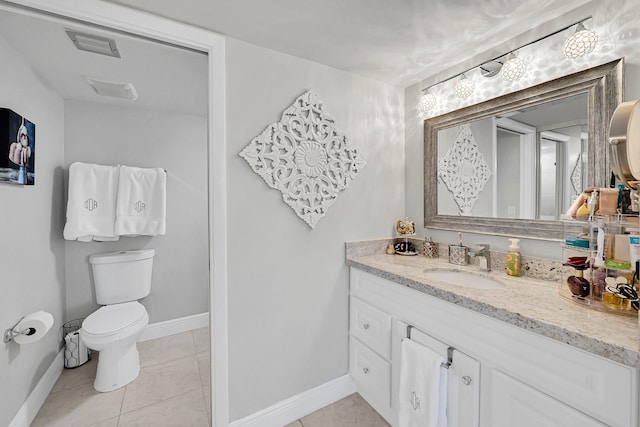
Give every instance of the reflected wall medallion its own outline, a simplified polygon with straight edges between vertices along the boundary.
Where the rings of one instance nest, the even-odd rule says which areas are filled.
[[[574,201],[582,192],[583,185],[582,184],[582,153],[579,153],[574,164],[572,171],[570,175],[571,189],[571,201]]]
[[[469,125],[465,124],[444,157],[438,161],[438,179],[445,184],[458,206],[461,215],[471,215],[473,207],[489,179],[492,173],[481,152]]]
[[[6,108],[0,108],[0,182],[14,184],[31,185],[35,185],[35,124],[11,110]]]
[[[285,202],[313,229],[337,198],[340,192],[345,190],[366,163],[356,149],[350,147],[346,137],[337,129],[334,119],[323,110],[323,103],[315,93],[311,90],[299,96],[282,114],[280,121],[269,125],[263,132],[252,140],[239,154],[243,158],[247,161],[255,173],[262,177],[269,187],[280,191]]]

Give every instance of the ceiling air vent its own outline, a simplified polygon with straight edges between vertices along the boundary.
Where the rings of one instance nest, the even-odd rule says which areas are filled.
[[[132,83],[117,83],[102,81],[94,78],[86,77],[87,82],[89,83],[97,94],[104,96],[114,97],[131,100],[136,100],[138,97],[136,90]]]
[[[81,50],[104,55],[120,58],[120,54],[117,48],[115,40],[100,36],[85,33],[81,33],[74,30],[66,29],[65,31],[76,47]]]

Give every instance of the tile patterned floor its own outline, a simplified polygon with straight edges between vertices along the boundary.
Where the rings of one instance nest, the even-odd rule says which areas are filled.
[[[33,423],[31,427],[79,427],[182,426],[205,427],[210,425],[211,413],[209,398],[210,373],[209,336],[208,327],[154,340],[138,343],[141,371],[137,379],[125,387],[108,393],[99,393],[92,388],[99,354],[94,353],[90,362],[76,369],[64,369]]]
[[[362,399],[359,394],[355,393],[333,404],[319,410],[297,421],[286,426],[287,427],[391,427],[367,402]]]
[[[211,423],[209,332],[207,327],[138,344],[141,368],[140,376],[126,387],[107,393],[98,393],[93,388],[98,353],[94,353],[90,362],[78,368],[64,370],[33,422],[31,427],[127,427],[142,426],[165,427],[207,427]],[[290,424],[285,427],[386,427],[390,426],[357,394],[353,394],[331,405]]]

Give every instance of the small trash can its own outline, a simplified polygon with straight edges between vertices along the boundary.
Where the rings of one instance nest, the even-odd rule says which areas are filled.
[[[90,358],[88,349],[80,337],[79,331],[84,319],[77,319],[67,322],[63,326],[63,331],[65,343],[64,358],[64,368],[76,368],[86,363]]]

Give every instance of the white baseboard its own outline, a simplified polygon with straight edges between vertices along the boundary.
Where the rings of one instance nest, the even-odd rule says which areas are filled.
[[[231,423],[229,427],[281,427],[293,422],[315,411],[331,404],[357,391],[354,379],[349,375],[345,375],[336,379],[304,392],[278,403],[246,417]]]
[[[146,341],[184,332],[209,326],[209,312],[198,314],[156,323],[150,324],[143,330],[138,340],[138,342]]]
[[[9,425],[9,427],[29,427],[35,418],[38,412],[51,391],[63,370],[64,364],[64,349],[58,352],[48,369],[38,382]]]

